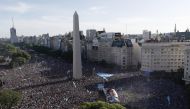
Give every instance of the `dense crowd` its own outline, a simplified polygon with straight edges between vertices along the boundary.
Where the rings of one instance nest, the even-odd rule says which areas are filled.
[[[138,76],[136,77],[128,78],[124,78],[117,80],[111,80],[108,82],[106,84],[107,87],[111,87],[117,89],[118,94],[120,98],[120,101],[124,104],[126,104],[126,107],[130,107],[132,109],[141,109],[143,106],[143,109],[189,109],[188,106],[187,97],[185,93],[184,89],[182,86],[178,85],[171,81],[170,80],[160,79],[159,80],[151,79],[142,76]]]
[[[14,108],[23,109],[67,109],[78,108],[79,104],[83,102],[89,101],[93,101],[98,100],[103,98],[100,93],[96,90],[94,90],[98,83],[105,82],[105,86],[110,88],[114,88],[118,92],[119,98],[122,104],[132,109],[142,109],[142,107],[149,109],[187,109],[186,99],[182,87],[168,80],[151,80],[147,81],[147,78],[142,76],[140,72],[126,72],[122,71],[117,68],[103,68],[97,64],[91,63],[83,63],[83,71],[84,75],[83,79],[77,81],[71,80],[72,68],[72,63],[67,62],[57,58],[50,57],[46,55],[36,53],[32,53],[32,58],[29,63],[17,68],[11,69],[6,69],[0,68],[1,79],[4,83],[3,88],[10,88],[22,92],[22,100],[19,106]],[[103,72],[110,72],[116,74],[112,77],[108,81],[107,82],[93,73],[98,71]],[[170,96],[170,103],[167,101]]]
[[[5,75],[2,75],[2,79],[5,83],[6,84],[2,87],[4,88],[8,88],[16,90],[21,92],[23,96],[22,102],[20,104],[17,108],[21,109],[25,109],[32,108],[38,109],[44,108],[42,109],[53,108],[71,108],[79,106],[80,103],[87,101],[93,101],[97,99],[98,97],[98,92],[94,91],[91,91],[85,88],[85,86],[98,82],[99,81],[100,83],[102,79],[96,76],[86,77],[86,73],[81,81],[73,81],[71,80],[72,68],[72,64],[68,62],[66,62],[62,60],[53,58],[46,55],[40,54],[33,54],[31,61],[27,64],[13,69],[5,69],[1,68],[0,73]],[[92,66],[87,66],[86,70],[83,68],[84,72],[90,72],[90,67],[94,67]]]

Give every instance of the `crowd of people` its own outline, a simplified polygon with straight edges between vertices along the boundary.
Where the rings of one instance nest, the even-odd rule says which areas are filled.
[[[169,80],[163,79],[150,79],[146,77],[142,76],[134,76],[136,77],[123,78],[115,81],[115,80],[107,82],[106,84],[108,87],[112,87],[116,89],[118,93],[120,101],[124,104],[126,104],[126,107],[130,107],[132,109],[141,109],[143,106],[143,109],[188,109],[188,104],[187,99],[184,88],[180,85],[173,82]]]
[[[117,91],[119,98],[120,102],[124,105],[128,105],[131,109],[135,108],[139,109],[143,107],[147,109],[187,109],[187,105],[185,99],[185,95],[182,88],[172,82],[169,82],[165,80],[155,80],[147,81],[146,77],[143,77],[140,72],[124,72],[116,68],[115,69],[109,68],[103,68],[97,64],[91,63],[83,63],[83,72],[84,76],[81,80],[75,81],[71,79],[72,73],[72,63],[56,58],[50,57],[46,55],[37,53],[32,53],[32,58],[29,63],[17,68],[11,69],[0,69],[1,79],[4,84],[2,88],[8,88],[16,90],[22,93],[22,100],[20,104],[14,109],[66,109],[77,108],[81,103],[86,102],[98,100],[101,98],[97,90],[92,90],[91,87],[86,86],[92,86],[96,87],[96,84],[104,82],[102,78],[94,74],[97,72],[110,72],[114,74],[105,84],[106,87],[113,88]],[[170,99],[169,105],[167,99],[169,95]]]
[[[98,92],[89,90],[84,87],[86,86],[97,82],[101,82],[101,78],[98,77],[94,75],[95,76],[89,76],[90,74],[89,73],[88,78],[85,77],[87,73],[85,73],[84,78],[78,81],[73,81],[71,80],[72,72],[72,63],[66,62],[62,60],[47,56],[47,55],[42,54],[38,54],[34,53],[31,60],[28,64],[23,65],[23,66],[12,69],[5,69],[1,68],[0,73],[3,74],[1,78],[4,83],[3,88],[7,88],[16,90],[21,92],[22,94],[22,100],[20,104],[17,108],[22,109],[34,108],[37,109],[46,109],[53,108],[57,109],[61,108],[67,108],[69,109],[75,107],[77,108],[82,102],[93,101],[97,99],[98,99]],[[92,66],[87,66],[86,70],[83,68],[85,72],[90,72],[90,70]]]

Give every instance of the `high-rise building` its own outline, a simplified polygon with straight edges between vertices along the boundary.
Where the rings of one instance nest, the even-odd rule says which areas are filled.
[[[17,43],[18,41],[18,39],[16,33],[16,29],[14,27],[14,22],[12,18],[12,22],[13,24],[11,29],[10,27],[10,39],[11,43]]]

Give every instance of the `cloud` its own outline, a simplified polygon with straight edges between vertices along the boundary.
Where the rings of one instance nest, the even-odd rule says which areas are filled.
[[[104,10],[106,10],[106,7],[102,6],[93,6],[89,8],[90,11],[97,14],[105,14],[108,13]]]
[[[2,5],[0,6],[1,8],[0,9],[6,11],[15,12],[20,13],[24,13],[30,10],[28,9],[31,9],[31,6],[27,4],[22,2],[19,2],[15,5]]]
[[[44,17],[32,19],[18,19],[16,22],[15,29],[16,27],[18,36],[23,35],[29,36],[32,35],[41,35],[39,34],[49,33],[50,35],[63,34],[66,32],[68,32],[72,30],[72,22],[69,22],[65,20],[59,21],[59,19],[55,20],[57,19],[50,19],[50,17],[45,17],[44,15]],[[46,20],[43,19],[45,18]]]
[[[92,6],[94,7],[90,7],[90,10],[94,11],[98,11],[104,9],[105,7],[100,6],[102,7]]]
[[[142,23],[143,22],[144,23],[151,22],[155,21],[153,19],[144,17],[119,17],[115,19],[117,20],[115,21],[118,21],[120,23],[133,23],[131,24],[138,23]]]
[[[49,16],[50,15],[46,16],[42,16],[41,19],[45,21],[55,22],[60,23],[58,22],[62,22],[65,21],[63,22],[69,21],[67,22],[72,22],[72,17],[67,17],[59,15]]]

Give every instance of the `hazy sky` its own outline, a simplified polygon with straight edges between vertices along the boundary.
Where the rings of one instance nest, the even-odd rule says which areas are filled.
[[[80,25],[80,29],[84,31],[87,29],[93,28],[101,31],[104,27],[108,32],[118,32],[134,34],[142,33],[142,29],[146,29],[150,30],[155,33],[157,29],[161,32],[170,32],[174,30],[175,22],[177,25],[177,29],[180,31],[185,31],[186,28],[190,27],[190,0],[0,0],[0,37],[9,37],[9,30],[12,25],[11,21],[11,17],[14,17],[15,25],[17,31],[17,35],[37,35],[45,33],[49,33],[50,35],[63,34],[72,30],[72,19],[74,11],[77,10],[79,15]]]

